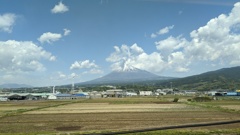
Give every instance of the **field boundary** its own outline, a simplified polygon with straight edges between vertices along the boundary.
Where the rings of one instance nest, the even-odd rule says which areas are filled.
[[[22,109],[14,110],[5,114],[1,116],[0,115],[0,119],[7,117],[9,117],[19,115],[27,112],[39,110],[44,109],[55,107],[66,105],[71,104],[73,104],[78,103],[83,101],[70,101],[72,100],[68,101],[64,103],[55,103],[57,104],[43,106],[29,109]]]
[[[143,129],[133,130],[125,131],[115,132],[103,133],[99,133],[83,134],[84,135],[110,135],[127,134],[133,133],[146,132],[152,131],[163,130],[174,129],[187,128],[198,127],[211,126],[222,125],[229,124],[240,123],[240,120],[233,120],[231,121],[223,121],[217,122],[201,123],[190,124],[182,125],[169,126],[163,127],[151,128]]]

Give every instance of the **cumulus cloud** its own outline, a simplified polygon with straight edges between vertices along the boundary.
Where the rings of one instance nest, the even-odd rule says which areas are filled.
[[[172,69],[177,72],[186,72],[190,70],[188,67],[194,63],[200,63],[202,62],[207,63],[210,65],[222,65],[239,66],[240,64],[240,27],[240,2],[237,2],[229,14],[222,14],[217,17],[212,19],[205,25],[194,30],[190,33],[190,39],[188,40],[180,35],[176,37],[171,36],[163,40],[155,42],[156,46],[156,52],[149,54],[145,53],[144,50],[135,44],[130,47],[126,45],[123,45],[120,47],[115,46],[115,51],[105,60],[112,63],[112,70],[122,70],[122,65],[126,64],[131,65],[138,68],[143,69],[154,72],[160,72],[166,69]],[[170,29],[174,27],[172,26],[166,29],[160,30],[158,34],[165,33]]]
[[[71,70],[75,69],[90,68],[96,68],[99,66],[95,64],[95,61],[90,62],[89,60],[85,60],[83,61],[75,61],[70,67]]]
[[[57,33],[45,32],[47,33],[43,33],[38,39],[41,43],[47,42],[47,43],[51,44],[51,43],[59,40],[62,36],[62,35]]]
[[[51,8],[51,12],[54,13],[63,13],[68,11],[70,9],[60,1],[57,6],[56,4],[52,10]]]
[[[82,61],[76,61],[70,66],[70,70],[79,69],[85,69],[84,73],[83,71],[82,74],[102,74],[103,72],[97,64],[95,64],[95,61],[92,61],[92,62],[89,60],[86,60]]]
[[[38,41],[42,42],[40,43],[45,43],[46,42],[50,44],[53,42],[60,40],[60,39],[64,36],[68,36],[70,34],[71,30],[65,28],[64,30],[63,28],[64,33],[63,31],[63,35],[62,37],[62,34],[58,33],[54,33],[48,32],[42,34],[38,39]]]
[[[164,28],[159,30],[160,31],[156,33],[158,34],[161,35],[168,33],[169,33],[170,30],[174,28],[174,25],[170,26],[168,26]]]
[[[124,65],[129,65],[137,68],[144,69],[150,71],[154,71],[159,72],[163,69],[166,64],[162,59],[162,57],[159,53],[155,52],[154,52],[150,54],[145,53],[143,49],[136,44],[131,45],[133,46],[122,45],[121,47],[115,46],[115,52],[113,52],[107,59],[106,57],[106,61],[114,63],[111,66],[113,71],[114,70],[122,70],[124,69]]]
[[[16,16],[15,14],[8,13],[1,15],[0,13],[0,31],[2,31],[10,33],[12,32],[12,28],[15,22],[17,17]]]
[[[71,73],[69,76],[69,78],[74,78],[78,76],[76,73]]]
[[[9,40],[7,41],[0,41],[0,71],[9,72],[19,72],[44,71],[45,69],[44,65],[42,64],[41,60],[47,60],[52,61],[56,59],[56,57],[51,54],[52,53],[46,51],[42,48],[36,45],[30,41],[21,41]]]
[[[240,28],[235,26],[237,26],[240,24],[240,20],[239,16],[240,12],[240,2],[239,2],[234,5],[234,7],[232,10],[228,15],[222,14],[217,17],[210,20],[206,25],[201,27],[198,29],[191,32],[190,35],[192,39],[191,41],[191,45],[185,47],[185,51],[193,58],[196,60],[200,60],[216,62],[221,62],[227,64],[239,65],[240,63],[240,57],[239,53],[240,49],[240,36],[239,32],[235,32],[240,30]]]
[[[60,79],[64,79],[68,76],[64,74],[65,73],[59,72],[58,73],[58,78]]]
[[[172,26],[168,26],[163,28],[158,31],[159,32],[153,33],[151,34],[151,38],[155,38],[159,35],[161,35],[169,33],[170,30],[174,28],[174,25],[170,25]]]
[[[62,35],[66,36],[70,34],[71,30],[67,29],[62,29],[64,30],[64,34]]]
[[[156,42],[155,42],[157,50],[159,51],[164,58],[166,60],[171,53],[178,51],[182,49],[189,44],[189,43],[186,39],[181,37],[182,36],[177,37],[173,37],[171,36],[163,40]]]

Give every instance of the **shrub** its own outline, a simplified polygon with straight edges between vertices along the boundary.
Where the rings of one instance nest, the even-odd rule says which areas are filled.
[[[179,98],[174,98],[173,102],[178,102]]]
[[[192,99],[193,101],[198,102],[208,102],[212,100],[211,98],[207,97],[196,97]]]

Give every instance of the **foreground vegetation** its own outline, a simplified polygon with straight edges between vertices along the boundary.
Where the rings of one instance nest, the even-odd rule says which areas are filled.
[[[153,128],[196,123],[201,123],[234,120],[240,119],[240,108],[238,107],[240,104],[239,100],[230,98],[224,99],[214,100],[206,102],[189,102],[188,99],[194,97],[177,97],[179,102],[173,102],[176,97],[174,96],[163,96],[161,97],[146,97],[124,98],[83,99],[75,100],[58,100],[52,101],[48,100],[40,101],[36,101],[0,102],[0,134],[56,134],[82,134],[103,133],[132,130]],[[240,134],[240,123],[235,123],[235,124],[201,127],[182,129],[167,130],[136,133],[137,135],[152,134],[168,134],[166,135],[179,134]]]

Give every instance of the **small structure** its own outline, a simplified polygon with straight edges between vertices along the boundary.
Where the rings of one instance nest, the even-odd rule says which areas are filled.
[[[73,95],[75,98],[89,98],[89,94],[88,93],[80,92],[82,93],[77,93]]]
[[[227,92],[226,96],[237,96],[237,92]]]
[[[52,100],[56,100],[57,98],[57,96],[53,94],[52,94],[48,96],[48,99]]]
[[[196,90],[186,90],[184,91],[185,95],[191,95],[189,96],[193,95],[196,95],[198,91]]]
[[[28,93],[12,93],[8,95],[8,99],[11,100],[35,100],[36,99],[32,94]]]
[[[140,91],[139,94],[141,96],[149,96],[153,95],[153,92],[151,91]]]
[[[125,96],[130,96],[130,97],[139,95],[135,92],[127,92],[126,91]]]
[[[0,101],[8,101],[8,98],[6,97],[0,97]]]
[[[107,90],[105,94],[107,98],[108,97],[122,97],[123,95],[123,90],[119,89],[113,89],[111,90]]]
[[[104,91],[104,93],[95,91],[93,91],[89,93],[90,98],[102,98],[104,94],[106,95]]]
[[[57,99],[77,99],[71,94],[58,94],[56,95]]]

